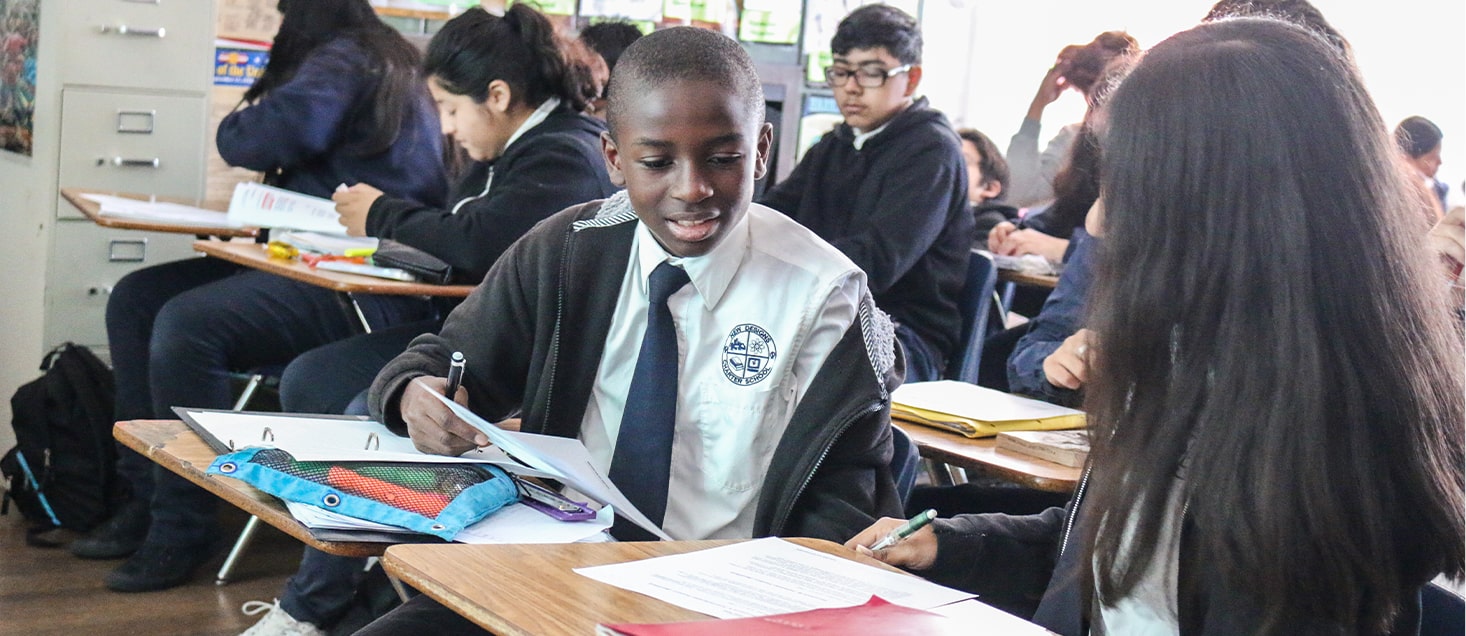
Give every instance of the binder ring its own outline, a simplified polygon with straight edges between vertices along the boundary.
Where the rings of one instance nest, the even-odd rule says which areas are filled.
[[[379,450],[380,446],[380,441],[379,436],[375,433],[369,433],[364,450]]]
[[[261,441],[273,442],[275,441],[275,437],[271,428],[269,427],[264,427],[262,431]]]

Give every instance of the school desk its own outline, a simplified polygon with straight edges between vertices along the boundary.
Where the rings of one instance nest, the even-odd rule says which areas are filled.
[[[371,328],[354,295],[359,294],[458,297],[466,297],[475,287],[471,285],[441,285],[393,280],[314,268],[297,259],[269,258],[265,244],[201,240],[194,243],[194,249],[211,257],[217,258],[337,292],[344,311],[355,315],[364,332],[371,333]]]
[[[143,194],[110,192],[77,188],[60,188],[60,195],[96,225],[109,228],[139,230],[192,235],[200,237],[254,237],[259,233],[259,228],[230,228],[214,226],[198,226],[173,223],[162,221],[103,216],[100,211],[101,204],[83,197],[88,194],[101,194],[144,201],[154,200],[211,209],[196,201],[173,197],[151,197]]]
[[[1049,492],[1068,493],[1074,490],[1081,476],[1081,469],[997,448],[995,438],[968,438],[955,433],[916,423],[893,420],[893,424],[911,436],[922,457],[966,470],[979,472],[1013,482],[1026,487]]]
[[[280,500],[236,479],[210,475],[204,472],[218,455],[201,437],[180,420],[137,420],[116,423],[112,432],[117,440],[163,467],[179,475],[310,546],[331,554],[356,557],[379,556],[388,544],[376,542],[326,541],[316,539],[306,527],[294,519]]]
[[[1059,277],[1054,275],[1048,275],[1027,273],[1015,270],[998,269],[998,281],[1005,283],[1043,288],[1053,290],[1057,285]]]
[[[498,636],[583,636],[595,633],[597,623],[640,623],[703,620],[708,616],[574,573],[574,568],[623,562],[690,552],[728,544],[734,541],[700,541],[510,545],[406,544],[390,546],[381,560],[387,572]],[[858,555],[830,541],[796,537],[789,542],[889,570],[899,571],[871,558]]]

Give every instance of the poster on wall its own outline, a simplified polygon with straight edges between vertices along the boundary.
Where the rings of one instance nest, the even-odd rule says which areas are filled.
[[[28,156],[32,155],[32,147],[36,86],[36,57],[39,28],[39,0],[0,0],[0,149]]]

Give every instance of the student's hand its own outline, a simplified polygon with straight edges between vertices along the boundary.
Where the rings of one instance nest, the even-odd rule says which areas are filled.
[[[1081,329],[1062,342],[1060,347],[1043,360],[1043,368],[1046,379],[1049,383],[1062,388],[1074,390],[1080,389],[1087,382],[1088,376],[1090,349],[1093,338],[1093,331],[1086,329]]]
[[[1069,244],[1069,240],[1054,237],[1039,231],[1030,229],[1021,229],[1008,234],[994,252],[1001,255],[1018,256],[1029,254],[1037,254],[1054,263],[1062,262]]]
[[[1431,250],[1438,254],[1449,279],[1454,282],[1459,279],[1462,265],[1466,263],[1466,208],[1455,206],[1427,233],[1427,240]]]
[[[346,189],[336,191],[331,198],[336,204],[336,210],[340,215],[340,223],[347,228],[347,234],[353,236],[366,236],[365,226],[368,214],[373,203],[384,194],[381,190],[364,183],[360,183]]]
[[[1069,66],[1069,59],[1079,47],[1071,45],[1064,48],[1057,57],[1055,63],[1045,74],[1025,116],[1034,121],[1041,121],[1043,112],[1047,106],[1057,100],[1063,92],[1069,85],[1065,77]]]
[[[881,519],[846,542],[845,547],[874,558],[891,565],[912,570],[924,570],[930,568],[934,563],[937,551],[937,539],[931,525],[927,525],[891,547],[875,552],[870,551],[867,546],[873,545],[889,534],[894,529],[904,524],[905,520],[886,517]]]
[[[456,456],[473,449],[489,445],[489,440],[482,432],[453,415],[449,408],[427,392],[433,391],[441,395],[447,385],[447,379],[442,377],[420,377],[413,380],[404,391],[400,403],[401,416],[417,449],[425,453]],[[468,398],[466,389],[460,386],[453,400],[460,404],[467,405]]]
[[[521,418],[510,418],[496,423],[497,427],[503,430],[517,432],[521,430],[522,424]]]
[[[997,254],[1001,246],[1010,234],[1017,230],[1017,226],[1013,223],[1009,221],[1002,221],[992,228],[988,236],[988,247],[989,251]]]

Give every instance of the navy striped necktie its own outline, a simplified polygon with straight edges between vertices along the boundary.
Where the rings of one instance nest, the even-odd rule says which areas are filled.
[[[616,443],[609,477],[643,514],[660,526],[665,515],[678,391],[679,359],[676,333],[667,299],[690,281],[688,274],[682,269],[664,261],[649,275],[647,325],[629,389]],[[618,520],[614,534],[622,540],[653,540],[653,536],[639,528]]]

